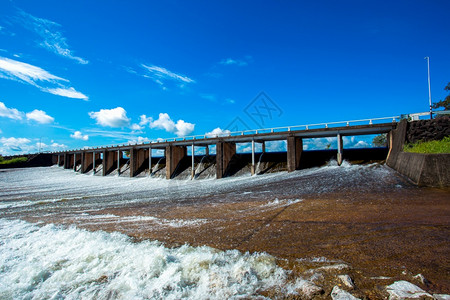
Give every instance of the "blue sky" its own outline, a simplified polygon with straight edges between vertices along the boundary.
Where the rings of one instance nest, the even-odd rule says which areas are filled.
[[[154,1],[5,1],[0,2],[0,153],[4,155],[42,150],[48,151],[142,141],[236,129],[250,129],[389,116],[428,111],[427,65],[423,57],[430,56],[432,99],[437,102],[445,97],[444,87],[450,80],[449,1]],[[260,100],[263,96],[271,111],[260,109],[266,117],[251,115]]]

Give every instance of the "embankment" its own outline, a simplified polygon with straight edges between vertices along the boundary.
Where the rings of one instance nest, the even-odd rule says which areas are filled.
[[[406,176],[419,186],[442,187],[450,187],[450,154],[429,154],[411,153],[403,152],[403,146],[407,143],[422,140],[428,141],[433,140],[437,140],[449,135],[450,129],[450,117],[437,118],[437,119],[408,122],[404,120],[399,123],[397,127],[392,133],[390,138],[391,146],[387,160],[387,165],[402,174]]]

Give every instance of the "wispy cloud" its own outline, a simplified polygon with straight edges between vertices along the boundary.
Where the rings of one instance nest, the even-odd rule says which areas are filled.
[[[87,129],[84,131],[88,133],[90,137],[96,136],[112,138],[120,140],[127,140],[134,139],[138,133],[134,132],[130,132],[120,131],[111,130],[91,129]]]
[[[219,63],[219,64],[224,65],[229,65],[242,66],[240,67],[247,66],[251,61],[252,63],[253,59],[251,56],[246,56],[245,59],[234,59],[230,58],[222,59]]]
[[[28,120],[32,120],[37,122],[41,124],[48,124],[53,122],[54,120],[54,118],[48,115],[47,115],[45,111],[35,109],[31,112],[30,113],[26,113],[26,117]]]
[[[27,138],[21,138],[11,137],[7,138],[2,136],[0,139],[0,153],[9,155],[25,153],[29,153],[38,152],[39,150],[44,151],[55,151],[67,148],[67,146],[63,144],[59,144],[53,141],[48,145],[42,142],[37,139],[32,140]]]
[[[149,65],[141,64],[141,67],[147,72],[143,76],[151,79],[160,86],[164,89],[166,89],[165,85],[168,81],[177,83],[179,87],[183,87],[187,84],[196,82],[192,79],[184,75],[178,74],[168,70],[162,67],[154,65]]]
[[[89,98],[80,92],[76,91],[74,88],[65,86],[63,83],[69,83],[69,80],[56,76],[41,68],[33,65],[3,57],[0,57],[0,78],[7,79],[29,84],[38,88],[42,91],[61,96],[86,100]]]
[[[62,88],[46,89],[46,91],[52,94],[70,98],[80,99],[84,100],[88,100],[88,97],[82,93],[77,91],[72,87],[68,87],[70,88]]]
[[[88,64],[88,61],[80,57],[74,55],[72,51],[67,44],[67,40],[60,31],[61,25],[55,22],[43,18],[39,18],[25,12],[20,9],[18,16],[16,19],[20,24],[29,30],[34,32],[42,39],[37,43],[42,47],[56,54],[76,61],[81,64]]]
[[[200,97],[207,100],[212,102],[216,102],[216,100],[217,100],[215,95],[213,94],[206,94],[202,93],[201,95],[200,93]]]
[[[102,126],[115,128],[128,126],[131,120],[127,117],[125,109],[118,107],[113,109],[102,109],[97,112],[90,112],[88,113],[91,118],[96,120],[97,124]]]
[[[14,108],[9,108],[2,102],[0,102],[0,117],[5,117],[11,119],[18,120],[22,120],[23,118],[23,112],[21,112]]]

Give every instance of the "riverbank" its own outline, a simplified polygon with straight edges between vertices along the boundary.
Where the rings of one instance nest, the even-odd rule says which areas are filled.
[[[71,225],[95,231],[100,229],[109,232],[119,231],[137,240],[159,240],[169,247],[176,247],[187,243],[195,247],[207,245],[222,250],[236,249],[245,252],[265,252],[277,258],[278,265],[292,272],[289,277],[307,279],[324,290],[314,297],[328,298],[334,286],[339,285],[358,297],[381,299],[387,296],[386,286],[400,280],[412,282],[430,293],[450,293],[450,272],[449,267],[450,206],[448,189],[418,188],[389,168],[378,164],[359,166],[346,165],[339,167],[332,164],[326,167],[287,173],[269,174],[260,176],[192,181],[169,181],[145,178],[98,177],[78,174],[56,168],[41,168],[41,172],[17,171],[18,178],[2,184],[0,217],[5,218],[19,218],[27,221]],[[355,284],[354,288],[345,287],[337,275],[349,275]],[[17,191],[15,186],[24,182],[29,183]]]

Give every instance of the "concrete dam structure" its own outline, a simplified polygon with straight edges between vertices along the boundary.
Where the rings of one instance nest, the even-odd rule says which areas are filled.
[[[360,123],[364,122],[369,124],[351,126],[348,122],[307,125],[300,126],[235,132],[220,136],[198,136],[173,139],[133,145],[122,145],[65,151],[61,152],[53,152],[53,164],[84,173],[92,173],[105,176],[109,174],[128,175],[132,177],[142,174],[163,176],[168,179],[172,179],[182,174],[188,174],[191,179],[199,177],[208,169],[208,174],[214,174],[217,179],[233,175],[243,169],[249,172],[253,175],[265,173],[270,169],[292,171],[310,166],[306,158],[312,157],[312,151],[303,151],[303,139],[309,139],[333,137],[337,138],[337,150],[330,150],[316,151],[314,157],[325,161],[335,158],[340,166],[344,159],[359,159],[363,160],[369,157],[376,160],[382,160],[386,159],[389,147],[382,149],[378,148],[362,149],[344,149],[343,142],[343,136],[355,136],[388,133],[397,128],[396,117],[378,119],[351,121]],[[266,142],[286,141],[286,152],[266,152]],[[251,153],[245,154],[237,153],[237,143],[251,143]],[[156,149],[164,153],[163,157],[155,157],[151,152]],[[205,155],[195,155],[195,150],[204,147]],[[381,121],[388,119],[392,122],[373,124],[373,120]],[[215,155],[210,155],[210,146],[215,146]],[[256,154],[256,144],[260,144],[262,151]],[[123,152],[127,152],[129,158],[124,157]],[[325,128],[313,128],[319,125]],[[188,147],[192,154],[188,156]]]

